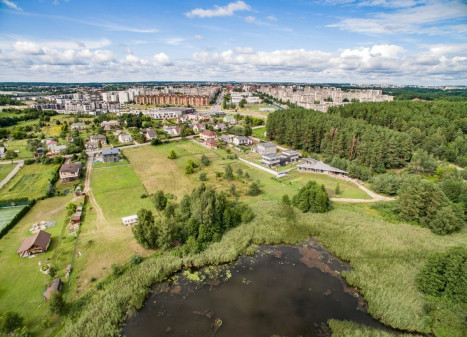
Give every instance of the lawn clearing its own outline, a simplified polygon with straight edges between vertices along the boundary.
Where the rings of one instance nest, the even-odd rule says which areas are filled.
[[[40,273],[39,261],[42,265],[47,264],[46,260],[51,259],[50,263],[56,266],[58,270],[57,277],[64,278],[66,264],[71,260],[71,256],[67,255],[66,262],[64,254],[58,254],[62,239],[62,233],[65,226],[66,211],[65,207],[72,197],[56,197],[39,201],[0,241],[0,290],[1,297],[0,306],[0,312],[11,310],[18,312],[25,320],[25,324],[31,329],[34,334],[42,330],[40,326],[42,318],[48,314],[48,304],[44,302],[42,294],[51,281],[50,276]],[[19,258],[16,252],[24,239],[32,235],[29,231],[32,224],[42,220],[56,220],[56,226],[46,230],[53,235],[51,244],[47,252],[32,258]]]
[[[27,149],[27,140],[25,139],[18,139],[20,140],[15,140],[5,141],[4,144],[5,148],[10,151],[17,151],[18,156],[18,157],[14,159],[29,159],[34,157],[33,153]]]
[[[5,200],[21,198],[26,198],[35,199],[46,195],[50,184],[49,180],[58,168],[58,165],[50,165],[32,164],[23,166],[20,170],[1,190],[0,200]]]
[[[267,140],[265,135],[266,129],[266,127],[262,127],[260,128],[256,128],[251,131],[253,131],[252,136],[259,139],[266,141]]]
[[[17,164],[3,164],[1,165],[0,166],[0,182],[10,173]]]

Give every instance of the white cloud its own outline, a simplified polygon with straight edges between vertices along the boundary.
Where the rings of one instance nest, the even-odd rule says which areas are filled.
[[[197,40],[202,40],[203,38],[203,36],[199,35],[194,35],[194,39]]]
[[[180,37],[171,37],[173,38],[169,38],[165,39],[165,43],[167,44],[176,46],[181,44],[181,43],[185,41],[185,39]]]
[[[399,9],[390,12],[386,11],[374,14],[367,18],[347,18],[335,24],[328,25],[328,27],[336,27],[343,30],[364,33],[400,33],[419,34],[423,33],[432,34],[443,34],[447,30],[452,31],[453,29],[463,31],[466,29],[463,25],[443,27],[434,25],[449,20],[453,20],[467,18],[467,4],[459,0],[449,0],[447,1],[432,1],[415,6],[418,2],[412,1],[405,2],[411,5],[403,8],[402,3],[398,1],[394,2],[388,1],[368,1],[362,4],[378,4],[381,6],[393,4],[391,7]]]
[[[166,66],[171,64],[169,57],[165,53],[161,52],[162,53],[155,54],[153,57],[155,64],[160,65]]]
[[[44,54],[42,48],[38,45],[32,42],[24,41],[18,41],[13,44],[13,47],[17,52],[22,53],[34,55]]]
[[[185,16],[192,18],[197,17],[204,18],[209,17],[232,16],[237,11],[250,11],[251,7],[243,1],[235,1],[237,2],[232,2],[227,5],[223,7],[214,4],[215,9],[204,9],[198,8],[194,9],[189,12],[185,13]]]
[[[246,18],[245,16],[245,21],[249,23],[250,23],[254,22],[256,18],[253,16],[247,16]]]
[[[268,18],[267,19],[270,21],[277,21],[278,20],[274,15],[270,15],[266,17]]]
[[[15,3],[11,1],[7,0],[0,0],[1,4],[2,3],[8,7],[12,9],[22,11],[22,9]]]

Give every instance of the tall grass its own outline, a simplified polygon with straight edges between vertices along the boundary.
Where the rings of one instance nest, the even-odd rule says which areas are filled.
[[[100,291],[93,290],[85,306],[71,317],[63,332],[63,336],[118,336],[126,314],[141,307],[151,286],[155,283],[163,280],[173,273],[185,267],[225,263],[235,260],[252,243],[298,243],[311,235],[315,236],[336,255],[350,262],[353,270],[343,274],[350,284],[360,289],[369,305],[369,311],[375,318],[392,327],[411,331],[426,332],[430,330],[428,318],[422,309],[425,302],[415,285],[414,276],[422,266],[429,251],[442,250],[446,247],[457,245],[467,246],[467,232],[463,232],[445,237],[436,236],[426,229],[416,227],[406,224],[390,224],[382,220],[348,208],[339,206],[333,211],[323,214],[304,214],[296,212],[292,217],[280,217],[284,213],[279,203],[272,201],[264,201],[252,206],[256,214],[255,220],[248,224],[244,224],[226,233],[221,241],[213,244],[200,254],[181,257],[171,253],[153,255],[138,266],[132,266],[121,276],[108,284]],[[452,336],[461,336],[462,331],[453,331]]]

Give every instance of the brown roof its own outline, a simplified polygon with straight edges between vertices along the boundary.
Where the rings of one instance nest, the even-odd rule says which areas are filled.
[[[206,130],[204,131],[200,134],[206,136],[211,137],[216,137],[217,135],[216,133],[210,130]]]
[[[214,139],[213,139],[208,139],[204,142],[211,145],[216,145],[217,147],[218,141]]]
[[[24,252],[30,249],[34,246],[37,246],[43,248],[44,250],[48,247],[49,241],[50,243],[51,234],[42,230],[41,229],[38,233],[32,236],[25,239],[24,240],[19,248],[17,252],[17,254]]]
[[[60,169],[60,173],[61,172],[78,173],[79,171],[82,167],[82,163],[81,162],[77,162],[75,163],[67,164],[63,164]]]
[[[50,298],[52,291],[56,291],[60,292],[62,287],[62,282],[60,278],[56,278],[55,280],[54,278],[52,285],[47,287],[46,293],[44,297],[47,301]]]

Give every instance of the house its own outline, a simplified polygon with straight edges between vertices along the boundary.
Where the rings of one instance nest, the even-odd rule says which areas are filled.
[[[123,133],[118,136],[118,141],[121,143],[131,143],[133,140],[131,135],[127,133]]]
[[[299,160],[300,154],[296,151],[290,150],[286,150],[281,153],[281,162],[286,163],[295,162]]]
[[[136,215],[130,215],[132,216],[122,217],[122,221],[125,226],[128,226],[139,223],[138,222],[138,216]]]
[[[48,286],[46,291],[44,294],[44,300],[49,300],[52,292],[55,291],[60,292],[62,288],[63,283],[60,278],[57,278],[53,280],[52,285]]]
[[[193,131],[197,132],[201,132],[207,129],[205,127],[203,124],[199,123],[195,123],[193,126]]]
[[[218,131],[222,131],[226,130],[227,126],[223,123],[219,123],[214,126],[214,130]]]
[[[218,147],[218,141],[215,139],[209,138],[205,140],[204,143],[207,147],[209,147],[213,149],[217,149]]]
[[[225,143],[228,144],[232,142],[233,140],[233,136],[231,135],[221,135],[220,140]]]
[[[107,145],[107,140],[105,136],[98,134],[99,135],[94,135],[90,136],[89,142],[94,143],[97,145],[100,141],[102,146]],[[96,146],[96,147],[97,148],[99,146]]]
[[[335,168],[320,161],[310,158],[303,158],[301,164],[297,165],[298,171],[301,172],[315,173],[330,174],[341,175],[346,176],[348,173],[345,171]]]
[[[167,125],[163,126],[163,130],[168,134],[174,136],[179,136],[180,134],[181,128],[176,126],[165,126]]]
[[[44,150],[46,150],[42,147],[40,147],[36,149],[37,153],[37,157],[42,157],[44,154]]]
[[[67,136],[67,137],[64,138],[69,142],[73,142],[74,140],[74,138],[72,137]]]
[[[242,145],[251,145],[252,143],[252,142],[248,137],[242,136],[237,136],[233,138],[233,144],[237,146]]]
[[[252,151],[257,153],[261,155],[268,154],[274,154],[276,153],[277,145],[273,143],[267,142],[265,143],[260,143],[254,148],[252,148]]]
[[[217,139],[217,134],[214,132],[210,130],[206,130],[199,134],[201,139],[205,140],[210,139]]]
[[[78,122],[76,123],[72,123],[71,126],[71,130],[84,130],[86,128],[86,124],[82,122]]]
[[[146,139],[150,141],[157,138],[157,135],[155,131],[150,128],[146,128],[146,129],[142,131],[142,133],[145,137]]]
[[[51,153],[49,154],[57,155],[61,153],[62,151],[66,150],[67,146],[65,145],[58,145],[57,142],[53,141],[47,145],[48,151]]]
[[[38,233],[32,236],[25,239],[24,240],[21,245],[17,251],[17,254],[21,257],[26,257],[37,254],[46,252],[50,244],[51,238],[51,234],[42,230],[41,229]]]
[[[77,162],[75,163],[67,164],[63,164],[60,169],[59,171],[59,175],[62,182],[67,182],[77,180],[79,179],[82,168],[82,164],[81,162]]]
[[[223,118],[223,122],[229,124],[229,125],[233,125],[236,124],[236,121],[234,116],[232,115],[227,115]]]
[[[112,128],[116,128],[120,126],[120,122],[116,120],[111,120],[109,121],[104,121],[100,123],[100,126],[105,130],[110,130]]]
[[[262,155],[262,161],[261,161],[263,166],[272,167],[280,166],[281,161],[281,157],[279,154],[273,153],[267,153]]]
[[[5,155],[6,151],[6,148],[4,147],[0,147],[0,158],[1,158],[3,159]]]
[[[102,152],[102,158],[104,162],[118,162],[120,159],[119,154],[120,156],[120,149],[116,148],[112,148],[110,149],[103,149]]]

